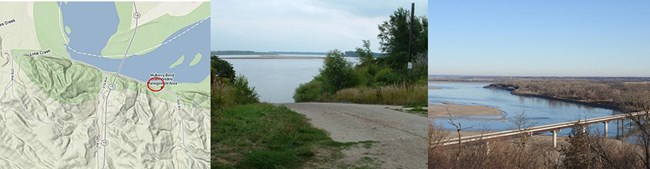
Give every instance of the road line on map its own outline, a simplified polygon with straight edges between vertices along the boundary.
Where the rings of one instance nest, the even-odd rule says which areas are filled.
[[[108,99],[112,90],[115,90],[116,84],[115,86],[115,82],[120,75],[120,73],[127,57],[129,49],[130,49],[135,37],[136,36],[139,22],[139,19],[142,15],[138,12],[137,7],[135,2],[133,2],[133,4],[134,12],[132,17],[135,18],[135,23],[134,32],[131,39],[130,40],[124,55],[120,64],[117,71],[115,72],[113,80],[109,85],[109,89],[105,97],[104,102],[104,131],[103,140],[100,141],[103,146],[103,164],[102,168],[106,168],[106,163],[107,146],[109,143],[107,137],[108,123],[107,125],[108,103]]]
[[[11,93],[14,98],[16,98],[15,93],[14,95],[14,90],[13,85],[15,81],[14,74],[15,74],[14,70],[14,62],[13,57],[11,54],[1,51],[0,52],[0,57],[3,55],[7,55],[7,57],[10,63],[9,63],[11,66],[11,72],[12,72],[10,76],[12,76],[10,81],[6,86],[2,96],[0,96],[0,100],[4,99],[4,97],[6,96],[7,90],[8,92],[10,87],[11,89]],[[3,53],[5,54],[2,54]]]

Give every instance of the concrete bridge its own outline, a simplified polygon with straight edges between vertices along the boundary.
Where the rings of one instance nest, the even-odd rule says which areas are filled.
[[[445,146],[449,145],[453,145],[462,144],[480,141],[486,141],[511,137],[519,137],[523,135],[530,135],[542,133],[547,132],[551,132],[553,136],[553,146],[557,148],[557,133],[562,129],[568,128],[572,128],[577,125],[583,125],[583,130],[587,129],[585,127],[590,124],[600,123],[604,123],[604,133],[607,137],[608,129],[608,123],[614,120],[618,120],[622,121],[631,117],[646,115],[650,115],[644,112],[637,112],[631,113],[619,114],[601,117],[582,120],[559,123],[532,127],[524,129],[516,130],[509,130],[496,132],[451,139],[440,142],[439,145]],[[621,129],[622,134],[625,126],[618,127],[617,125],[617,129]]]

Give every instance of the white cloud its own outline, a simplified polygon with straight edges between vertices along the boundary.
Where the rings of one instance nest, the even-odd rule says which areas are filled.
[[[361,40],[367,39],[371,40],[373,49],[378,51],[378,41],[376,37],[379,32],[377,26],[384,21],[399,7],[410,7],[410,1],[383,0],[383,2],[377,1],[350,1],[291,0],[247,1],[237,0],[219,0],[212,2],[212,50],[244,50],[267,51],[327,51],[332,49],[351,50],[361,45]],[[417,15],[426,15],[426,0],[418,1]]]

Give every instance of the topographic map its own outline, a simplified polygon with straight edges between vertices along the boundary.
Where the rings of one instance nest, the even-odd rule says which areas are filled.
[[[0,2],[0,169],[65,168],[138,168],[209,168],[210,152],[210,109],[209,60],[210,8],[209,2]]]

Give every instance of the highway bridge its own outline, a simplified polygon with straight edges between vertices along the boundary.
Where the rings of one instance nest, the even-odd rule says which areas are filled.
[[[649,117],[650,114],[643,112],[636,112],[634,113],[630,113],[611,115],[602,117],[572,121],[560,123],[537,126],[523,129],[514,130],[510,130],[488,133],[483,134],[450,139],[441,142],[437,145],[445,146],[462,144],[480,141],[487,141],[497,139],[507,138],[512,137],[520,137],[525,135],[529,135],[538,134],[546,132],[551,132],[553,136],[553,146],[557,148],[557,134],[561,129],[572,128],[577,125],[581,125],[585,131],[587,125],[591,124],[600,123],[604,123],[604,134],[607,135],[608,131],[608,123],[611,121],[618,120],[622,121],[630,118],[638,116]],[[624,129],[624,127],[616,127],[618,128]]]

